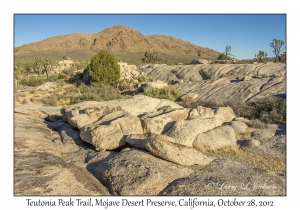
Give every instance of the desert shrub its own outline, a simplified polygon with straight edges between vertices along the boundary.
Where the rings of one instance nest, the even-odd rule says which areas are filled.
[[[172,100],[175,101],[180,99],[181,93],[175,88],[168,88],[166,87],[161,89],[157,88],[153,88],[147,87],[145,88],[144,89],[144,94],[147,96],[156,98]]]
[[[264,129],[266,127],[265,123],[264,123],[258,119],[253,119],[245,123],[248,125],[248,126],[253,128],[260,129]]]
[[[100,83],[92,83],[88,85],[86,85],[82,83],[78,88],[75,87],[66,89],[64,95],[64,99],[69,98],[70,100],[70,104],[74,104],[85,101],[101,101],[119,99],[122,97],[118,92],[117,89],[116,89],[109,85],[107,85]]]
[[[279,98],[274,96],[270,96],[256,102],[252,102],[251,104],[254,108],[255,110],[255,114],[254,112],[255,118],[261,119],[260,120],[265,123],[286,124],[286,100],[282,98]]]
[[[38,86],[43,84],[44,82],[43,78],[35,77],[28,77],[30,78],[20,80],[19,84],[20,82],[20,84],[34,87]]]
[[[153,79],[144,75],[143,75],[139,77],[138,76],[138,81],[141,82],[153,82]]]
[[[58,75],[54,74],[52,74],[48,76],[47,81],[52,82],[54,82],[58,80]]]
[[[59,74],[58,79],[66,79],[67,77],[67,75],[63,74]]]
[[[76,74],[74,69],[73,68],[70,68],[66,69],[61,72],[62,74],[59,75],[65,75],[67,78],[67,76],[71,78],[72,77],[76,75],[74,74]]]
[[[247,60],[243,59],[245,60],[237,60],[235,64],[253,64],[253,60]]]
[[[51,95],[46,97],[42,99],[43,104],[53,106],[57,106],[58,104],[58,96],[55,94],[51,94]]]
[[[91,59],[90,63],[88,67],[89,74],[92,80],[97,82],[101,82],[107,84],[109,84],[119,79],[120,77],[120,66],[118,65],[118,61],[115,57],[104,50],[102,50],[97,54],[93,57]]]
[[[85,101],[101,101],[101,97],[98,95],[94,93],[89,92],[84,94],[83,94],[73,97],[70,98],[70,103],[73,104],[74,104]]]

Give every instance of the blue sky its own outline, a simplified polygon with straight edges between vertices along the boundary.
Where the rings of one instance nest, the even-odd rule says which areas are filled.
[[[238,59],[250,59],[261,50],[267,52],[269,56],[273,56],[272,50],[270,44],[274,38],[282,40],[286,43],[286,14],[276,14],[272,15],[268,14],[236,14],[232,15],[224,14],[159,14],[147,14],[110,14],[106,15],[102,14],[67,14],[63,15],[59,14],[32,14],[14,14],[14,43],[16,47],[25,44],[42,40],[52,36],[69,34],[77,32],[86,34],[97,33],[108,27],[116,25],[124,25],[134,29],[145,35],[164,35],[176,37],[189,42],[221,52],[225,50],[226,45],[231,46],[232,54]]]

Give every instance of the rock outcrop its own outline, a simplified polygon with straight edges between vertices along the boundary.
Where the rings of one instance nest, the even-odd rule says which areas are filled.
[[[63,196],[106,195],[110,195],[107,189],[93,176],[86,170],[86,164],[83,162],[87,151],[93,154],[94,150],[89,145],[84,143],[79,137],[79,132],[72,130],[75,128],[61,121],[54,124],[43,120],[38,117],[19,113],[15,113],[14,118],[15,123],[14,150],[14,196]],[[54,126],[58,130],[54,131]]]
[[[14,157],[15,195],[108,195],[131,196],[170,195],[188,195],[192,196],[207,195],[285,195],[285,130],[285,126],[270,125],[260,128],[251,127],[251,123],[245,119],[236,119],[234,112],[230,107],[220,107],[213,109],[199,106],[192,110],[184,108],[174,102],[138,95],[128,99],[98,102],[88,101],[66,107],[24,106],[15,109],[15,140]],[[234,184],[246,186],[253,190],[234,188]],[[226,148],[239,149],[236,153],[226,153]],[[224,154],[210,154],[209,150],[217,151],[223,149]],[[263,183],[267,183],[272,187],[261,189]],[[275,159],[270,168],[267,161]],[[58,117],[60,108],[62,114]],[[225,188],[220,189],[220,185]]]
[[[186,65],[164,65],[153,67],[144,68],[141,65],[140,70],[144,72],[146,76],[153,78],[154,80],[159,79],[178,89],[184,95],[191,92],[198,95],[196,101],[219,103],[219,104],[231,101],[247,102],[254,101],[261,99],[270,94],[286,94],[286,64],[270,63],[259,63],[257,64],[208,64]],[[187,81],[186,83],[174,82],[180,80]],[[240,78],[241,80],[235,79]]]

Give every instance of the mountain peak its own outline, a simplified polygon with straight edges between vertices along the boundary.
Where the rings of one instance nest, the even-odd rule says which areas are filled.
[[[213,50],[195,45],[189,42],[184,41],[178,38],[161,35],[146,36],[135,30],[127,26],[121,25],[117,25],[105,29],[95,34],[81,34],[79,33],[56,37],[50,37],[47,39],[39,42],[35,42],[27,45],[15,48],[15,60],[20,61],[33,60],[36,55],[51,57],[55,59],[59,59],[63,56],[67,56],[73,59],[89,59],[99,51],[104,49],[123,60],[123,61],[135,64],[139,62],[143,56],[145,51],[154,50],[159,53],[162,58],[167,60],[171,60],[179,63],[185,60],[190,62],[196,58],[211,59],[216,59],[219,53]]]

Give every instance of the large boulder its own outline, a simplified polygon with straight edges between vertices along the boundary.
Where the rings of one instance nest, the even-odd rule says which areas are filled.
[[[80,135],[82,140],[93,145],[95,149],[100,151],[107,150],[111,150],[116,149],[127,144],[125,140],[127,135],[134,134],[143,134],[143,130],[139,118],[135,116],[131,115],[127,112],[123,110],[120,111],[116,111],[106,115],[100,120],[92,124],[87,125],[80,129]]]
[[[164,133],[172,127],[176,121],[183,120],[187,119],[189,112],[190,109],[184,108],[179,109],[169,108],[163,108],[158,111],[154,112],[151,112],[145,115],[140,118],[142,123],[143,128],[145,133],[152,133],[159,134]]]
[[[204,155],[198,151],[193,148],[189,147],[179,144],[173,142],[167,141],[162,138],[150,138],[146,143],[146,148],[153,154],[161,158],[180,165],[190,166],[193,165],[205,165],[209,164],[212,160],[212,159]]]
[[[214,110],[213,110],[210,108],[205,107],[201,106],[197,106],[197,108],[195,108],[190,112],[189,119],[196,118],[204,118],[202,119],[214,117]]]
[[[236,144],[236,140],[234,131],[232,127],[228,125],[224,125],[226,126],[221,126],[214,129],[198,135],[193,143],[193,147],[198,150],[207,149],[219,149],[223,147],[231,146],[235,146]]]
[[[238,120],[239,121],[233,121],[228,124],[234,129],[235,134],[244,134],[248,131],[248,127],[246,123],[242,121]]]
[[[184,120],[178,121],[174,124],[172,128],[168,130],[165,134],[175,139],[177,143],[191,147],[193,147],[193,143],[196,138],[199,134],[213,129],[216,127],[220,126],[223,122],[222,120],[212,117],[214,118],[208,118],[204,119],[198,118],[188,120]]]
[[[147,152],[141,150],[128,148],[123,150],[112,158],[107,158],[94,165],[94,170],[96,175],[110,190],[114,195],[123,196],[149,196],[156,195],[164,189],[168,184],[177,179],[185,177],[192,173],[193,170],[158,158]]]
[[[194,60],[191,64],[208,64],[208,61],[204,59],[196,59],[198,60]]]
[[[237,117],[236,116],[233,110],[231,109],[233,108],[227,107],[221,107],[217,108],[217,109],[215,113],[215,117],[223,121],[224,122],[229,122],[233,120],[233,119]]]

